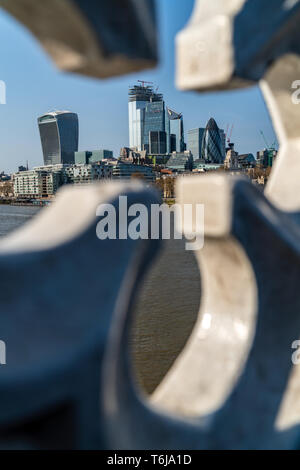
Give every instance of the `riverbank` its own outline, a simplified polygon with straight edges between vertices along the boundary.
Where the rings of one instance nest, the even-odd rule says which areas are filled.
[[[12,199],[0,199],[0,205],[18,206],[22,206],[39,207],[48,205],[53,201],[51,200],[33,200],[23,201]]]
[[[21,206],[30,206],[37,207],[46,206],[50,204],[54,201],[54,199],[48,200],[50,199],[44,200],[33,200],[23,201],[25,200],[20,201],[13,199],[0,199],[0,205]],[[175,204],[175,198],[163,198],[163,203],[167,204],[171,206]]]

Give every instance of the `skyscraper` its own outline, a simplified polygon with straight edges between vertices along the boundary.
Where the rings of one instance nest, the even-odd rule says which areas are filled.
[[[223,129],[219,129],[221,139],[222,147],[222,152],[223,160],[225,159],[226,153],[226,135],[224,130]]]
[[[205,129],[202,140],[201,158],[208,163],[223,163],[224,159],[223,144],[221,134],[216,122],[213,118],[210,118]]]
[[[167,152],[169,153],[173,151],[179,152],[183,152],[185,150],[184,135],[183,119],[182,115],[174,111],[167,107],[166,110],[166,122],[167,144]],[[172,140],[171,139],[171,135],[175,135],[176,143],[175,149],[171,144]]]
[[[187,149],[191,151],[192,155],[193,155],[194,161],[201,158],[201,151],[203,135],[205,131],[205,128],[196,128],[188,131],[187,144]]]
[[[163,130],[163,132],[159,131],[150,131],[149,136],[149,154],[153,154],[155,155],[162,154],[166,154],[166,134]]]
[[[147,103],[144,112],[144,127],[143,146],[143,150],[150,151],[150,133],[153,132],[161,132],[159,133],[165,132],[165,105],[163,101],[151,101]]]
[[[67,111],[53,111],[55,112],[50,112],[38,118],[38,122],[45,165],[64,164],[74,163],[74,154],[78,149],[79,127],[77,114]]]
[[[129,144],[130,148],[135,148],[139,151],[145,150],[151,153],[155,147],[155,142],[160,142],[160,150],[164,149],[164,132],[166,135],[166,148],[163,153],[169,153],[172,151],[176,151],[180,152],[185,150],[184,140],[183,123],[182,115],[175,112],[166,107],[162,94],[155,92],[152,86],[147,86],[143,85],[135,85],[129,89]]]
[[[149,86],[145,86],[135,85],[129,89],[129,105],[128,103],[129,111],[129,148],[135,148],[139,151],[144,150],[144,139],[145,133],[144,129],[145,125],[145,110],[148,103],[162,103],[158,106],[164,106],[162,95],[154,92],[153,87]],[[148,116],[151,120],[151,111],[148,107]],[[155,131],[165,130],[164,129],[150,129]]]

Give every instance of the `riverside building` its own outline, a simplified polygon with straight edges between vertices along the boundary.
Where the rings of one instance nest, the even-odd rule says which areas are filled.
[[[51,197],[55,194],[59,187],[65,184],[87,184],[94,181],[112,177],[112,166],[105,162],[101,162],[96,164],[86,164],[70,165],[64,164],[36,167],[32,170],[19,172],[14,174],[14,195],[18,198],[30,199]]]
[[[43,170],[34,169],[30,171],[24,171],[14,174],[14,196],[18,198],[32,199],[42,197],[46,197],[53,196],[62,183],[61,179],[61,175],[57,172],[51,172]]]

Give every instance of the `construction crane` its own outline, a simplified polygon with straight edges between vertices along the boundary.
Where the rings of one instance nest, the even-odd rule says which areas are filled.
[[[227,139],[227,140],[228,145],[231,141],[231,139],[234,127],[234,124],[232,124],[231,129],[229,135]]]
[[[262,130],[260,130],[260,134],[261,134],[263,139],[266,146],[266,149],[269,149],[269,146],[265,136]]]
[[[153,82],[140,80],[136,80],[143,85],[141,86],[144,87],[145,87],[145,83],[153,85]]]
[[[262,130],[260,130],[260,134],[261,134],[263,139],[266,146],[266,150],[268,153],[268,166],[271,166],[272,168],[273,162],[273,156],[274,152],[276,149],[276,139],[270,146],[268,143],[264,134]]]
[[[271,150],[271,149],[276,150],[277,143],[276,140],[270,145],[268,143],[264,134],[262,130],[260,130],[260,134],[261,134],[263,139],[266,146],[266,149]]]
[[[227,137],[229,129],[229,124],[227,124],[226,129],[225,136],[226,141],[227,139]]]
[[[276,140],[271,144],[270,148],[276,150],[277,150],[278,145]]]

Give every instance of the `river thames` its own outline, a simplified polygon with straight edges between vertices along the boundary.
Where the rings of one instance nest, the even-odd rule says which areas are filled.
[[[185,250],[185,240],[170,240],[164,242],[163,248],[146,277],[135,308],[135,323],[132,333],[132,347],[134,368],[138,382],[144,391],[148,393],[152,392],[164,376],[183,347],[193,328],[199,308],[200,296],[200,276],[193,252]],[[31,206],[20,206],[0,205],[0,236],[4,236],[26,223],[42,209]]]

